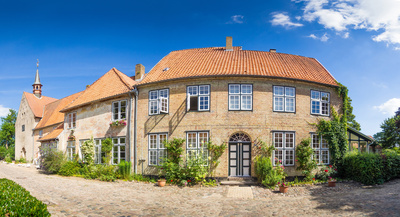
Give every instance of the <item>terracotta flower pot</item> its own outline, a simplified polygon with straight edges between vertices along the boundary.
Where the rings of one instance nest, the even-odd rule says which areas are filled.
[[[288,192],[288,188],[290,187],[286,186],[279,186],[279,189],[281,193],[287,193]]]
[[[158,182],[158,186],[160,187],[164,187],[166,183],[166,180],[162,180],[164,179],[156,181]]]
[[[335,187],[336,185],[336,181],[328,181],[328,187]]]

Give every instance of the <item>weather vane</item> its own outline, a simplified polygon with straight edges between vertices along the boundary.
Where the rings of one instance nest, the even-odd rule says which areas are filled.
[[[37,58],[37,69],[39,65],[39,60]]]

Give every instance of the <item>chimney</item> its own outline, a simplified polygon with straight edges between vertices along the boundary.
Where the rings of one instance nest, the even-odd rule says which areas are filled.
[[[141,64],[136,64],[135,69],[135,81],[137,81],[142,79],[145,73],[145,67]]]
[[[276,49],[270,49],[269,52],[274,53],[276,53]]]
[[[226,39],[226,50],[224,51],[233,51],[232,38],[231,36],[227,36]]]

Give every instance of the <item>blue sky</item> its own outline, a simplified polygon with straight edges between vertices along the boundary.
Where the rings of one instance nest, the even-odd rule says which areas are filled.
[[[329,0],[233,1],[116,1],[38,1],[11,1],[3,2],[0,12],[0,116],[4,116],[8,108],[18,109],[23,90],[31,93],[36,69],[36,58],[40,61],[39,71],[44,95],[56,98],[61,98],[82,90],[114,66],[129,76],[134,75],[134,65],[141,62],[148,72],[160,59],[171,51],[190,48],[225,46],[225,36],[232,36],[234,46],[241,46],[245,49],[267,51],[273,47],[279,52],[317,58],[337,80],[349,88],[357,121],[361,122],[362,132],[372,135],[380,130],[379,126],[384,119],[393,115],[395,110],[400,106],[399,64],[400,56],[400,2],[396,0],[381,0],[378,5],[376,0]]]

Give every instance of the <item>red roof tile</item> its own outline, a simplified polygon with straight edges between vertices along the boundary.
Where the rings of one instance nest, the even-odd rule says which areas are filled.
[[[90,103],[96,101],[128,92],[134,89],[133,86],[137,83],[131,78],[114,68],[113,68],[101,77],[91,85],[79,96],[73,102],[60,111],[64,112]]]
[[[59,123],[64,122],[64,114],[59,111],[65,107],[65,106],[69,104],[79,96],[84,91],[80,91],[82,92],[79,92],[59,100],[53,102],[46,105],[44,109],[44,113],[43,117],[35,128],[36,129],[42,128],[53,125]]]
[[[45,136],[38,140],[39,141],[40,141],[53,140],[55,139],[62,133],[63,129],[63,124],[60,124],[57,128],[52,131]]]
[[[324,84],[337,86],[337,82],[331,74],[315,59],[296,55],[259,51],[241,50],[241,47],[234,47],[234,51],[225,51],[225,47],[213,47],[209,48],[203,48],[174,51],[166,56],[157,63],[139,84],[140,85],[157,82],[184,78],[214,76],[259,76],[285,78],[309,81]]]
[[[33,112],[35,117],[37,117],[41,118],[43,115],[44,107],[45,105],[50,103],[56,101],[57,99],[49,97],[43,96],[42,94],[41,98],[36,97],[33,93],[23,92],[28,102],[28,104]]]

